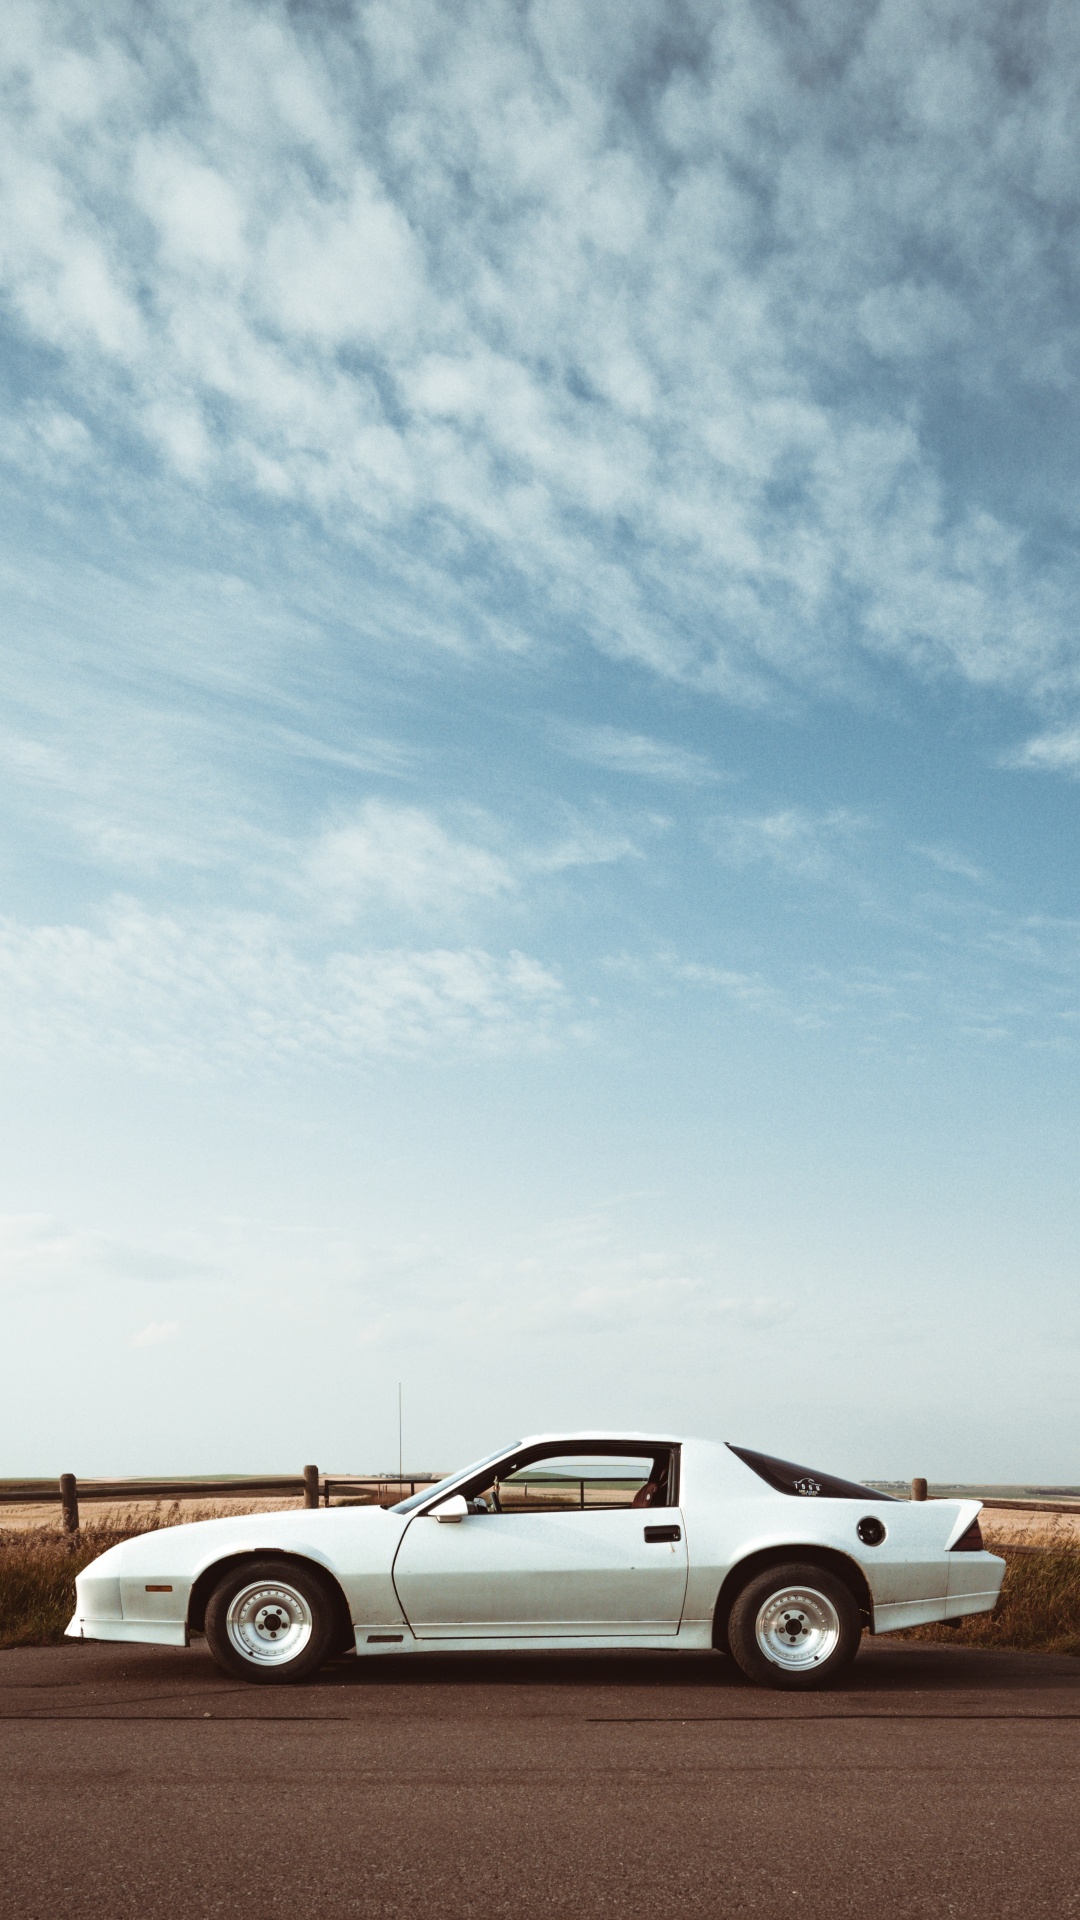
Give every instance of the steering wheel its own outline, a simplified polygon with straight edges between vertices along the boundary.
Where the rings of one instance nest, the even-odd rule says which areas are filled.
[[[503,1511],[499,1495],[498,1480],[494,1481],[490,1490],[490,1495],[495,1512],[500,1513]]]

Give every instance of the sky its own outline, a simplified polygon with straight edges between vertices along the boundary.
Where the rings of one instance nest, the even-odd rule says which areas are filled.
[[[529,1432],[614,1427],[725,1438],[853,1476],[1080,1482],[1080,1153],[1079,642],[1080,14],[1066,4],[895,0],[331,0],[6,2],[0,13],[0,1270],[5,1348],[0,1473],[77,1475],[386,1469],[397,1465],[400,1381],[405,1469],[447,1469]]]

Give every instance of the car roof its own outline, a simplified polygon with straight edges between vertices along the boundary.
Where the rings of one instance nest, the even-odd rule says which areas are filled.
[[[638,1443],[670,1445],[681,1443],[682,1436],[659,1432],[646,1433],[641,1431],[607,1428],[597,1430],[573,1429],[565,1431],[527,1435],[514,1444],[518,1448],[530,1447],[537,1444],[566,1443],[575,1444],[597,1442]]]

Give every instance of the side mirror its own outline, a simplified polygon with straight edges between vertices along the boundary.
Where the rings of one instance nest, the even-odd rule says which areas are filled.
[[[467,1517],[469,1507],[464,1497],[460,1494],[449,1497],[431,1510],[428,1516],[442,1523],[459,1523]]]

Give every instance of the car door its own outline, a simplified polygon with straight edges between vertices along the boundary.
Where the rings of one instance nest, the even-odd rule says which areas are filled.
[[[467,1517],[452,1525],[421,1514],[409,1524],[395,1560],[392,1578],[412,1631],[421,1639],[573,1637],[611,1639],[675,1635],[679,1629],[687,1581],[685,1529],[680,1509],[669,1500],[674,1474],[673,1449],[665,1449],[667,1464],[656,1470],[654,1456],[586,1452],[579,1448],[511,1463],[514,1471],[473,1492]]]

